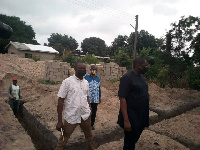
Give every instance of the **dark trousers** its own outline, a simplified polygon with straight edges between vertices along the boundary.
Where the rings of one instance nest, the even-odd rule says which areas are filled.
[[[132,131],[124,131],[124,145],[123,150],[135,150],[135,145],[139,139],[141,134],[143,130],[141,130],[141,131],[136,133]]]
[[[11,108],[12,109],[15,116],[18,117],[19,110],[20,100],[14,100],[10,99],[9,102],[9,104]]]
[[[91,103],[92,112],[91,119],[91,126],[93,126],[95,122],[96,115],[98,103]]]

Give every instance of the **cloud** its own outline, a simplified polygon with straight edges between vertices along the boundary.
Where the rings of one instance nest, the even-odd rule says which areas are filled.
[[[127,0],[123,1],[119,0],[100,0],[102,1],[94,0],[42,0],[38,1],[32,0],[20,0],[19,2],[15,0],[0,0],[0,9],[2,14],[6,14],[8,16],[14,16],[18,17],[28,25],[31,25],[36,34],[36,40],[43,45],[43,43],[47,43],[47,38],[49,38],[52,33],[59,33],[59,34],[71,36],[76,39],[80,46],[81,42],[86,38],[93,37],[98,37],[104,40],[108,46],[118,35],[128,35],[135,30],[129,25],[131,24],[135,27],[135,15],[139,15],[139,31],[143,29],[147,31],[154,36],[159,37],[166,33],[164,29],[169,29],[170,23],[177,21],[184,15],[199,15],[198,8],[200,2],[195,0]]]
[[[177,9],[172,7],[173,6],[169,6],[166,4],[167,5],[160,4],[159,5],[155,5],[153,9],[153,14],[156,15],[162,15],[167,16],[176,15],[178,13]]]

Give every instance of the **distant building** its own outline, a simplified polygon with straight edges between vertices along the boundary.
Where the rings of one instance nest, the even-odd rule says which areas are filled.
[[[32,59],[37,58],[39,60],[53,60],[53,59],[57,53],[58,54],[60,53],[51,47],[39,45],[35,45],[23,43],[14,42],[10,41],[10,42],[6,47],[5,49],[8,51],[8,54],[14,54],[20,56],[18,57],[27,58],[34,58]]]

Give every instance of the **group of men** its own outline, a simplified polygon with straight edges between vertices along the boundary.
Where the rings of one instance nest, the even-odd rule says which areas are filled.
[[[57,130],[62,132],[57,144],[56,150],[65,150],[66,145],[68,140],[75,129],[79,124],[84,134],[87,144],[88,150],[94,150],[94,147],[92,135],[92,130],[95,130],[95,126],[94,126],[98,104],[102,103],[101,102],[101,95],[100,78],[96,75],[97,71],[97,67],[94,65],[91,66],[90,74],[86,75],[86,65],[82,62],[77,62],[75,66],[75,74],[63,80],[57,95],[58,97],[58,103],[57,107],[58,121],[56,127]],[[138,57],[133,62],[133,70],[129,71],[122,76],[120,80],[119,89],[118,94],[120,102],[120,108],[117,122],[124,130],[124,143],[123,150],[135,150],[135,145],[139,138],[144,128],[149,126],[149,101],[148,86],[143,76],[147,72],[148,68],[148,62],[144,58]],[[10,101],[16,102],[21,96],[19,87],[16,87],[16,79],[13,79],[13,85],[11,85],[9,89]],[[18,96],[16,96],[16,92],[18,92]],[[12,109],[13,104],[10,103]]]

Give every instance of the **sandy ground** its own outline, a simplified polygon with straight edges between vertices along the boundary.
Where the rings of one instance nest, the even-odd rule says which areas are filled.
[[[20,139],[20,143],[28,144],[31,143],[30,137],[26,138],[26,133],[23,133],[19,127],[19,124],[12,114],[11,110],[5,102],[7,99],[7,88],[12,82],[13,77],[18,77],[18,82],[21,87],[24,101],[27,101],[24,105],[28,111],[32,113],[45,127],[58,136],[60,133],[54,129],[57,121],[57,114],[56,110],[57,100],[57,93],[60,85],[45,85],[37,82],[44,77],[45,70],[44,61],[36,62],[30,59],[20,58],[13,55],[4,55],[0,54],[0,101],[1,105],[8,109],[1,109],[1,120],[3,120],[1,125],[5,126],[11,121],[13,125],[7,125],[14,129],[4,131],[1,126],[0,132],[5,133],[0,135],[0,146],[11,145]],[[162,117],[169,117],[176,113],[182,113],[191,107],[194,107],[199,106],[200,96],[200,92],[182,89],[168,88],[163,89],[152,83],[149,83],[150,104],[150,108],[156,112]],[[102,103],[98,106],[98,110],[95,124],[96,130],[92,133],[97,133],[102,130],[112,128],[116,128],[117,124],[116,124],[119,108],[119,101],[117,95],[119,82],[112,84],[106,81],[101,81],[102,89]],[[186,147],[166,135],[171,135],[169,131],[166,130],[162,132],[158,129],[165,129],[164,124],[169,124],[166,122],[160,126],[162,127],[153,128],[155,131],[146,130],[141,137],[141,142],[137,145],[137,149],[186,149]],[[123,140],[123,139],[106,145],[107,149],[121,149]],[[172,124],[175,124],[176,128],[172,128],[176,133],[176,129],[181,129],[185,120],[178,119],[180,120],[172,120]],[[70,139],[72,141],[84,136],[78,127]],[[193,136],[193,134],[190,130],[194,130],[194,132],[200,127],[200,123],[193,128],[184,131],[184,134]],[[188,139],[178,132],[175,138],[187,140]],[[13,132],[17,135],[11,139],[7,139],[7,134],[12,134]],[[197,115],[190,115],[191,120],[197,120],[196,116],[200,117],[198,112]],[[103,150],[105,145],[103,145],[97,148]],[[149,144],[143,141],[148,141],[153,142],[153,144]],[[17,148],[25,149],[24,147],[17,145]],[[195,142],[190,143],[190,145],[195,145]],[[191,138],[190,141],[194,141],[196,140]],[[163,139],[163,143],[158,140]],[[6,116],[3,114],[9,112]],[[188,124],[188,126],[192,125],[194,124]],[[195,137],[200,139],[199,136]],[[156,140],[159,142],[154,143]],[[166,145],[172,145],[170,147]],[[185,107],[189,105],[190,107]]]
[[[140,138],[140,139],[136,145],[135,149],[138,150],[189,150],[189,149],[185,147],[185,146],[170,138],[164,135],[158,134],[157,134],[154,132],[148,130],[144,130]],[[123,139],[121,139],[121,140],[108,143],[105,144],[100,146],[97,150],[107,150],[105,149],[112,150],[122,150],[123,148]]]

